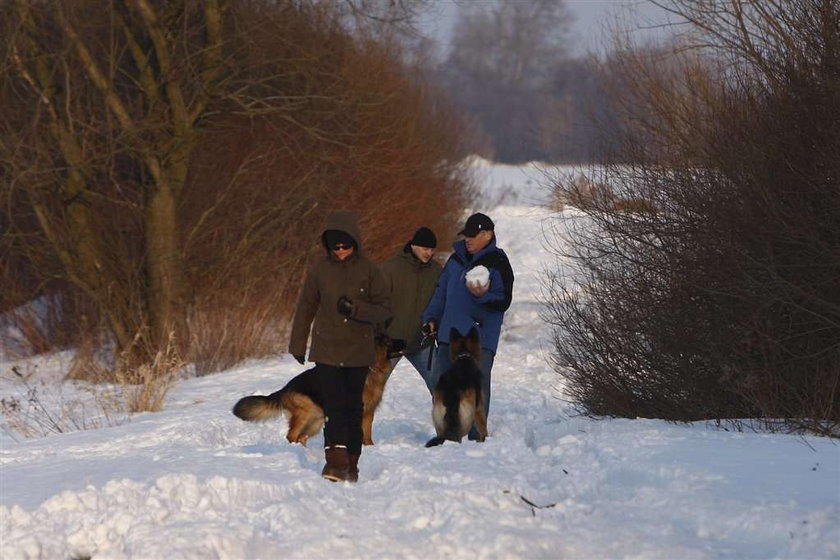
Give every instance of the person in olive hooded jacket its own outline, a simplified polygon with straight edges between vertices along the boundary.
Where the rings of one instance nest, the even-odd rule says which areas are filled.
[[[421,376],[431,393],[435,387],[430,386],[431,381],[429,363],[430,344],[420,347],[423,339],[421,328],[421,315],[433,293],[442,268],[433,258],[438,243],[433,231],[426,227],[420,227],[399,253],[382,264],[381,268],[389,290],[393,319],[388,326],[386,332],[393,339],[405,341],[404,355]],[[392,359],[394,367],[403,356]]]
[[[316,363],[318,384],[325,411],[324,443],[326,463],[321,475],[330,480],[355,482],[358,478],[358,463],[362,447],[363,391],[368,369],[375,361],[374,326],[390,318],[388,290],[379,268],[364,256],[358,224],[354,215],[348,212],[335,212],[328,217],[321,239],[326,255],[312,266],[307,275],[299,297],[290,335],[289,351],[302,365],[311,329],[309,360]]]

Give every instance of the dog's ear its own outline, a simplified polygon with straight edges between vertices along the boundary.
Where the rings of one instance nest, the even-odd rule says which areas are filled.
[[[388,358],[394,358],[403,354],[405,349],[406,344],[404,340],[400,339],[389,339],[388,350]]]
[[[460,333],[456,328],[451,328],[450,331],[450,337],[449,335],[450,344],[460,341],[463,337]]]
[[[476,360],[480,360],[481,352],[480,334],[476,327],[472,327],[466,338],[466,341],[464,345],[467,350]]]
[[[480,339],[479,333],[477,328],[473,326],[470,330],[466,338],[467,338],[469,342],[474,343],[479,341]]]

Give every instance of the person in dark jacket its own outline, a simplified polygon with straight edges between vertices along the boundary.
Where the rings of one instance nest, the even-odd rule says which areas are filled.
[[[431,392],[435,386],[429,386],[431,379],[431,370],[428,363],[431,346],[431,339],[422,348],[421,314],[431,297],[442,268],[433,258],[438,243],[433,231],[426,227],[420,227],[397,255],[382,264],[381,268],[388,287],[393,318],[385,331],[392,339],[405,341],[404,355],[421,376]],[[396,366],[402,356],[392,359],[392,366]]]
[[[430,377],[431,387],[435,386],[442,373],[450,368],[449,335],[453,328],[465,336],[474,326],[479,330],[482,352],[480,368],[482,372],[482,387],[485,397],[485,413],[489,413],[491,372],[497,348],[504,316],[512,301],[514,275],[506,254],[496,243],[495,227],[493,221],[483,213],[475,213],[468,218],[464,227],[459,233],[465,238],[454,243],[453,253],[447,262],[437,283],[433,296],[422,314],[423,332],[436,336],[439,344]],[[479,272],[481,265],[489,271],[489,282],[468,282],[467,277],[472,271]],[[467,437],[473,440],[479,439],[479,435],[474,425]]]
[[[312,266],[307,275],[299,297],[290,335],[289,351],[302,365],[311,329],[309,360],[316,363],[318,384],[327,419],[324,428],[325,466],[321,474],[330,481],[358,481],[358,464],[362,447],[363,391],[368,370],[375,360],[374,325],[384,323],[390,316],[389,298],[384,279],[378,267],[364,256],[358,224],[353,214],[346,212],[336,212],[328,217],[321,239],[326,255]]]

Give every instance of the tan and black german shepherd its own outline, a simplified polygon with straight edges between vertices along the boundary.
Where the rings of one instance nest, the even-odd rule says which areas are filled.
[[[316,381],[316,368],[313,367],[292,378],[283,388],[267,396],[254,395],[242,398],[235,404],[232,413],[244,421],[259,422],[276,418],[282,414],[286,416],[289,426],[286,437],[290,443],[300,443],[305,445],[308,439],[319,432],[323,427],[325,419],[322,402]],[[364,445],[373,445],[372,434],[372,424],[375,411],[381,401],[385,385],[392,371],[391,360],[401,354],[404,348],[404,341],[390,339],[386,334],[378,334],[376,338],[376,362],[370,367],[366,380],[363,396],[364,407],[362,424]]]
[[[481,355],[481,347],[477,330],[473,327],[465,338],[455,329],[450,330],[450,355],[452,363],[449,369],[442,374],[433,392],[433,400],[432,417],[437,435],[426,443],[426,448],[442,444],[447,440],[460,442],[474,424],[479,434],[479,441],[484,441],[487,435],[487,422],[485,410],[485,398],[481,384],[482,374],[479,366]]]

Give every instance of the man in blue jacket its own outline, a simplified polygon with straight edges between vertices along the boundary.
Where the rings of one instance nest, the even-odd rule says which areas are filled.
[[[453,253],[447,262],[437,282],[433,296],[422,314],[423,330],[427,336],[436,337],[439,344],[432,369],[430,387],[434,388],[439,378],[451,365],[449,350],[449,335],[452,328],[456,329],[465,336],[472,327],[477,327],[480,334],[482,357],[480,366],[482,373],[482,386],[485,397],[485,412],[489,413],[491,371],[500,335],[504,314],[511,304],[514,275],[507,257],[503,250],[497,247],[493,221],[486,214],[476,213],[468,218],[464,227],[458,234],[465,237],[453,244]],[[486,267],[491,275],[487,285],[467,284],[466,273],[480,265]],[[472,440],[478,439],[478,433],[473,425],[468,437]]]

